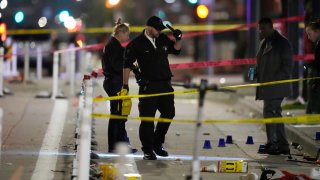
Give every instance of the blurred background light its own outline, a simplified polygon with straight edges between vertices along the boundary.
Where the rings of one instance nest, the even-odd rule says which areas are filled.
[[[120,3],[120,0],[106,0],[105,3],[105,7],[108,8],[112,8]]]
[[[170,4],[175,2],[177,0],[165,0],[165,2]]]
[[[65,22],[65,21],[70,15],[69,11],[65,10],[64,10],[60,12],[59,15],[59,21],[61,22]]]
[[[40,26],[41,28],[46,26],[47,22],[47,18],[45,17],[41,17],[38,21],[39,28]]]
[[[208,14],[209,14],[209,10],[208,10],[207,6],[203,5],[199,5],[196,10],[197,14],[198,17],[202,19],[207,18]]]
[[[198,3],[198,0],[188,0],[189,3],[194,4]]]
[[[64,22],[65,29],[66,28],[69,30],[71,30],[75,28],[76,27],[76,23],[75,19],[71,16],[70,16],[66,18]]]
[[[109,0],[110,5],[114,6],[118,4],[120,1],[121,0]]]
[[[15,15],[14,18],[16,23],[21,23],[24,19],[24,13],[22,11],[18,11]]]
[[[159,16],[162,20],[163,19],[166,17],[166,13],[162,10],[159,10],[157,14],[158,14],[158,18]]]
[[[226,83],[226,79],[224,78],[220,78],[220,84],[222,84]]]
[[[1,9],[5,9],[7,7],[8,3],[8,1],[6,0],[2,0],[0,3],[0,7]]]

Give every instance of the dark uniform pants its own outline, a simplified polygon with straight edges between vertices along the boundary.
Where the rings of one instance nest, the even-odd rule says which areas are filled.
[[[158,96],[146,98],[139,98],[139,107],[140,117],[155,117],[156,111],[159,110],[160,114],[160,118],[164,118],[171,119],[175,116],[174,95],[168,95],[164,96]],[[165,136],[169,128],[170,123],[158,122],[157,121],[156,128],[154,122],[142,121],[141,122],[139,130],[139,134],[140,140],[142,144],[142,150],[145,152],[152,152],[154,148],[160,147],[165,141]],[[159,82],[150,82],[146,85],[140,86],[139,94],[151,94],[158,93],[173,92],[173,89],[171,85],[170,81],[161,81]]]
[[[311,81],[308,85],[308,99],[306,111],[307,114],[319,114],[320,112],[320,86],[314,83],[314,81],[309,80]]]
[[[108,129],[108,148],[109,152],[111,152],[115,150],[115,144],[119,142],[127,142],[129,141],[127,135],[127,133],[125,127],[125,123],[128,119],[114,119],[110,118],[109,120]],[[103,86],[105,90],[109,97],[113,96],[117,96],[117,93],[121,90],[122,86],[122,81],[117,81],[110,79],[105,79],[104,82]],[[119,101],[115,100],[111,101],[110,102],[110,111],[112,115],[120,115],[120,112],[118,112],[117,108]]]
[[[272,148],[277,148],[280,150],[287,150],[289,149],[289,145],[286,136],[285,130],[284,123],[267,123],[266,126],[267,139],[268,143],[270,143]],[[264,118],[281,117],[282,110],[281,105],[283,98],[278,98],[280,99],[274,99],[264,100],[263,114]]]

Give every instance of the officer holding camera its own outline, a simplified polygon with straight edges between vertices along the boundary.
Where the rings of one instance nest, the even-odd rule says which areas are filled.
[[[123,89],[129,90],[128,83],[129,75],[131,70],[135,73],[139,87],[139,94],[151,94],[173,92],[174,90],[171,85],[171,77],[173,76],[169,66],[168,54],[173,54],[178,55],[180,52],[182,44],[181,45],[182,31],[173,29],[169,25],[165,26],[160,18],[156,16],[151,16],[146,23],[146,27],[141,34],[131,41],[126,48],[124,54]],[[141,121],[139,129],[139,137],[141,142],[145,160],[157,160],[156,154],[160,156],[168,156],[168,152],[164,149],[163,144],[165,140],[165,136],[171,123],[158,122],[155,127],[154,122]],[[139,99],[139,111],[140,117],[155,117],[156,111],[159,110],[161,118],[173,119],[175,115],[174,95],[167,95]],[[166,35],[160,32],[168,26],[176,40],[172,40]],[[138,67],[133,64],[137,63]]]

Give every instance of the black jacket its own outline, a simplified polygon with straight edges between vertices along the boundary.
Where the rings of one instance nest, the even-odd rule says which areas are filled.
[[[123,57],[124,49],[116,38],[112,37],[110,39],[104,48],[103,53],[102,59],[102,63],[103,73],[106,78],[116,80],[122,81],[123,73]]]
[[[124,68],[131,68],[136,61],[137,61],[139,67],[141,72],[141,78],[144,80],[154,81],[169,80],[171,79],[172,75],[169,65],[168,54],[179,54],[181,50],[177,50],[173,47],[175,42],[169,39],[166,35],[161,33],[157,39],[156,37],[155,43],[157,48],[155,48],[150,41],[145,35],[143,31],[140,35],[131,41],[128,45],[125,50],[124,57]]]
[[[293,65],[293,58],[292,49],[290,44],[288,40],[276,31],[272,35],[268,40],[270,45],[266,48],[267,39],[263,39],[260,43],[260,47],[257,56],[257,82],[260,83],[290,79],[291,77]],[[292,94],[292,83],[281,83],[283,84],[270,85],[257,87],[256,99],[262,100],[279,98],[290,97]]]
[[[312,61],[306,64],[306,65],[308,68],[308,77],[319,77],[320,75],[320,39],[316,44],[315,50],[314,55],[315,53],[315,59]],[[316,83],[318,87],[320,84],[320,80],[316,79],[317,80],[310,80],[309,83],[311,84]]]

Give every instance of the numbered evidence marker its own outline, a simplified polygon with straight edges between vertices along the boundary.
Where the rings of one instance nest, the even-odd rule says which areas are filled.
[[[245,162],[240,160],[236,161],[236,160],[223,160],[218,162],[218,172],[227,173],[243,173],[248,171],[248,162]]]

